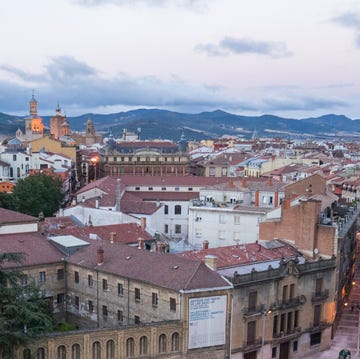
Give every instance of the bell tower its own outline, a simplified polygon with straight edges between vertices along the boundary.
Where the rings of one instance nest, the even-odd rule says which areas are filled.
[[[29,103],[30,106],[29,110],[30,116],[37,117],[38,113],[38,108],[37,110],[38,104],[34,96],[34,90],[32,96],[32,97]]]

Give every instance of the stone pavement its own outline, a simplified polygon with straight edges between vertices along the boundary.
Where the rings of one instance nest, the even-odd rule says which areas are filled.
[[[358,263],[356,263],[357,270],[354,277],[355,284],[351,290],[348,302],[348,306],[343,309],[343,313],[342,315],[332,343],[331,348],[316,355],[316,359],[327,359],[338,358],[339,351],[343,349],[347,349],[351,351],[351,359],[360,358],[360,356],[356,355],[357,351],[359,327],[360,309],[360,272]],[[356,262],[360,262],[358,258]]]

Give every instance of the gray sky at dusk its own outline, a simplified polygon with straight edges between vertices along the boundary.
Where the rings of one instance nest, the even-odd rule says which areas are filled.
[[[5,0],[0,2],[0,29],[1,45],[0,68],[0,112],[15,114],[26,114],[33,89],[38,102],[40,115],[54,114],[57,102],[68,116],[74,116],[85,112],[110,113],[137,108],[158,108],[191,113],[218,109],[244,115],[259,115],[267,113],[294,118],[317,116],[329,113],[343,114],[354,119],[360,119],[360,1],[304,0],[300,1],[278,0],[55,0]]]

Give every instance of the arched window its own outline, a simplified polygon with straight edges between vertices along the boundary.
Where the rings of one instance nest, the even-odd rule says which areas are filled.
[[[114,359],[115,357],[115,344],[113,340],[108,340],[106,344],[106,359]]]
[[[92,348],[92,358],[95,359],[101,359],[101,345],[99,341],[97,341],[93,343]]]
[[[165,353],[166,351],[166,336],[165,334],[161,334],[159,337],[159,353]]]
[[[181,205],[175,205],[175,213],[174,211],[175,215],[181,215]]]
[[[135,345],[134,340],[133,338],[128,338],[126,342],[126,354],[127,358],[134,357],[134,349]]]
[[[148,340],[146,336],[142,336],[140,339],[140,355],[147,355],[148,353]]]
[[[28,348],[27,348],[23,350],[23,359],[31,359],[31,350]]]
[[[37,349],[37,354],[36,358],[39,359],[45,359],[45,349],[41,347]]]
[[[72,347],[72,359],[80,359],[80,351],[81,353],[80,345],[78,344],[73,344]]]
[[[174,351],[179,351],[180,347],[180,338],[179,333],[176,332],[172,334],[171,345],[171,350]]]
[[[60,345],[59,347],[58,345],[57,352],[57,359],[66,359],[66,347],[64,345]]]

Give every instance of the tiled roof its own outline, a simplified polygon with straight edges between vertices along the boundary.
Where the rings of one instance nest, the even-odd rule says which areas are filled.
[[[208,288],[227,287],[229,286],[228,282],[215,272],[205,266],[203,262],[180,257],[172,254],[155,252],[151,252],[119,244],[107,242],[103,242],[102,247],[104,251],[104,261],[102,265],[97,265],[97,249],[99,246],[99,241],[89,241],[90,245],[80,250],[68,258],[68,262],[87,268],[96,268],[105,272],[140,281],[158,286],[175,290],[187,290]]]
[[[115,194],[116,192],[117,182],[117,178],[115,177],[110,176],[106,176],[90,183],[83,187],[76,193],[77,195],[88,191],[92,189],[96,188],[107,193]],[[122,191],[124,187],[122,183],[121,182],[121,189]]]
[[[31,232],[33,233],[28,233],[6,234],[0,235],[0,253],[18,252],[24,254],[24,261],[20,266],[28,266],[55,263],[61,261],[63,256],[44,236],[37,232]],[[5,262],[0,265],[6,268],[18,267],[15,263]]]
[[[72,235],[85,241],[89,240],[90,234],[96,235],[100,238],[105,241],[110,241],[110,233],[114,232],[116,235],[114,238],[114,242],[124,244],[137,243],[139,236],[145,240],[151,240],[152,236],[148,233],[146,231],[142,231],[141,226],[135,223],[128,223],[126,224],[120,224],[97,226],[67,227],[65,228],[49,229],[49,235]]]
[[[39,220],[35,217],[34,217],[24,214],[6,209],[2,208],[0,208],[0,225],[8,224],[21,223],[37,222]]]
[[[204,260],[206,255],[213,255],[217,257],[217,268],[224,268],[239,265],[244,265],[283,258],[294,257],[300,253],[293,247],[291,245],[276,241],[280,244],[273,247],[275,248],[270,248],[259,243],[253,243],[238,245],[205,249],[201,250],[184,252],[178,255],[181,257],[196,260]]]

